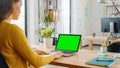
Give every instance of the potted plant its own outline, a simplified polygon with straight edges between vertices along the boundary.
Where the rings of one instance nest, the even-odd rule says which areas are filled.
[[[41,36],[43,37],[43,42],[45,45],[52,45],[52,42],[51,42],[52,41],[52,38],[50,38],[54,32],[55,29],[54,26],[55,25],[55,19],[54,19],[54,15],[53,12],[50,11],[47,11],[44,13],[43,20],[45,22],[41,23],[43,25],[40,27],[39,32]],[[50,44],[51,43],[51,44]]]
[[[54,31],[54,29],[49,27],[45,27],[47,28],[43,28],[39,30],[40,35],[44,38],[50,38]]]
[[[45,12],[43,20],[44,20],[45,26],[48,26],[54,23],[55,23],[54,14],[52,11],[49,11]]]
[[[105,53],[106,51],[107,53],[107,45],[104,43],[103,43],[100,48],[101,52]]]
[[[42,25],[42,26],[39,31],[40,35],[45,38],[50,38],[51,36],[54,32],[54,26],[55,22],[53,13],[49,11],[48,11],[44,13],[43,20],[45,22],[41,23]]]

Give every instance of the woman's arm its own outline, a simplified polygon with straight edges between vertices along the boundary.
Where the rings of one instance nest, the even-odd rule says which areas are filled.
[[[11,37],[11,40],[14,48],[24,59],[28,61],[28,62],[36,67],[42,66],[49,63],[54,59],[53,55],[39,55],[31,48],[29,43],[28,42],[24,33],[23,32],[18,26],[14,25],[13,26],[11,29],[11,35],[10,33]]]

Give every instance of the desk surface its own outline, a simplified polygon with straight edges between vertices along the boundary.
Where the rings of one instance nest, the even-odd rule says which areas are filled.
[[[80,67],[85,68],[91,68],[89,67],[94,68],[105,68],[103,67],[98,66],[88,65],[84,63],[91,59],[98,56],[97,55],[98,52],[89,50],[79,50],[78,54],[75,55],[70,57],[62,57],[58,59],[57,59],[50,63],[51,64],[63,66],[71,68],[82,68]],[[120,62],[120,59],[118,59],[118,61],[109,68],[120,68],[120,64],[119,66]],[[113,53],[110,53],[109,56],[112,57]]]

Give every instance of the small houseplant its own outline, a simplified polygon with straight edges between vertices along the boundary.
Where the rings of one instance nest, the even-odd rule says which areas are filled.
[[[40,35],[44,38],[50,38],[51,36],[54,32],[54,31],[53,25],[55,25],[54,14],[52,12],[48,11],[47,10],[44,14],[43,19],[44,22],[42,24],[41,22],[42,26],[39,31]]]
[[[39,32],[42,37],[46,38],[50,38],[54,31],[53,28],[48,27],[46,28],[39,29],[41,30]]]
[[[107,37],[107,40],[103,42],[103,44],[101,46],[101,52],[107,52],[107,45],[109,42],[110,37]]]
[[[107,52],[107,47],[106,43],[103,43],[101,46],[101,52]]]

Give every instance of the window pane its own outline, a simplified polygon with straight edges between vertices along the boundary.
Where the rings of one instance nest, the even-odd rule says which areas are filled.
[[[62,24],[63,28],[63,33],[69,33],[70,29],[69,30],[70,26],[70,0],[62,0],[62,5],[61,3],[62,9],[61,13],[62,15],[61,19],[62,17],[62,22],[63,26]]]

